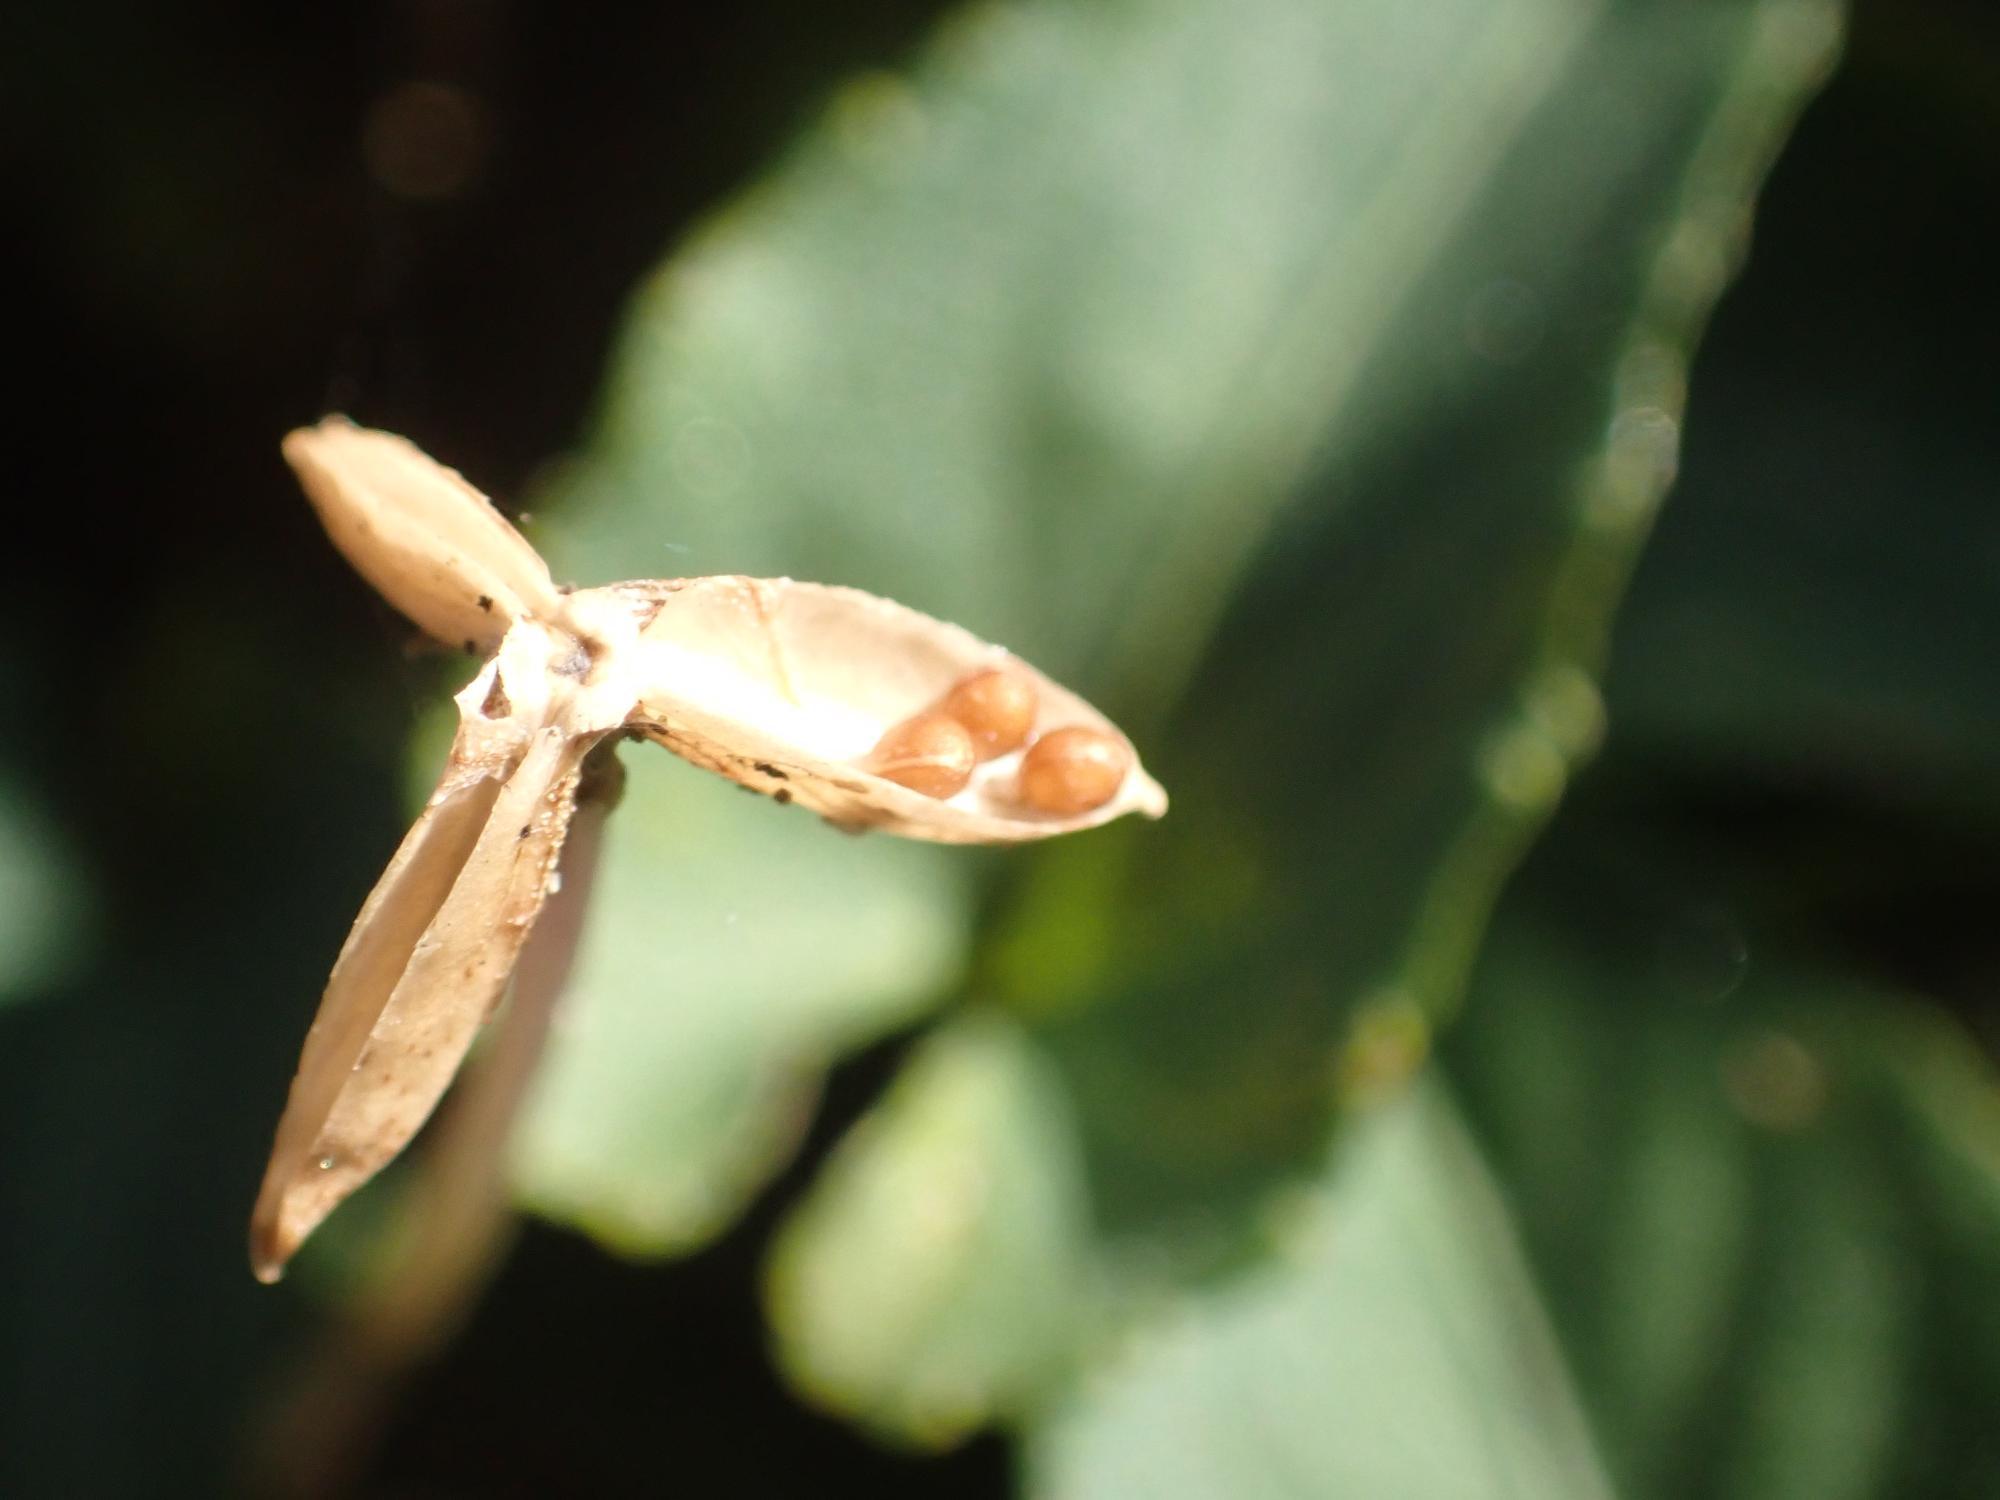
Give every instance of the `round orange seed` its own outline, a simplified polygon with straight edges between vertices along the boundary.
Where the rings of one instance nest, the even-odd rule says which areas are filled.
[[[1020,797],[1027,805],[1039,811],[1071,817],[1100,807],[1115,795],[1128,772],[1131,756],[1122,741],[1110,734],[1084,726],[1055,730],[1035,740],[1023,757],[1019,779]]]
[[[990,760],[1020,747],[1030,736],[1037,708],[1037,693],[1033,681],[1023,672],[1003,666],[976,672],[960,680],[940,702],[939,710],[961,723],[971,734],[978,761]]]
[[[868,771],[933,798],[946,799],[961,790],[970,778],[976,759],[972,735],[960,722],[945,713],[929,711],[902,722],[886,731],[867,760]]]

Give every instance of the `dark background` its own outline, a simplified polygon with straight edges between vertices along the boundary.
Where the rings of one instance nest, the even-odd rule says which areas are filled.
[[[249,1280],[241,1230],[303,1023],[303,1006],[402,821],[400,749],[428,668],[396,656],[408,634],[329,550],[277,457],[279,434],[333,406],[408,435],[510,496],[580,431],[627,290],[694,218],[752,175],[851,68],[902,57],[941,5],[662,7],[650,16],[464,1],[403,6],[53,8],[13,18],[0,77],[5,283],[13,289],[10,545],[0,550],[0,771],[70,839],[85,875],[87,952],[56,987],[0,1008],[0,1494],[207,1494],[234,1482],[259,1399],[311,1324],[306,1301]],[[1739,528],[1749,584],[1769,547],[1920,515],[1967,576],[2000,582],[1992,360],[2000,250],[2000,25],[1974,0],[1878,0],[1860,7],[1845,67],[1807,116],[1769,186],[1750,269],[1724,304],[1695,370],[1685,466],[1631,606],[1733,578],[1716,564],[1715,528]],[[987,1439],[943,1460],[901,1459],[799,1408],[763,1359],[753,1259],[799,1167],[720,1245],[686,1264],[641,1270],[558,1231],[532,1228],[454,1353],[414,1385],[364,1487],[379,1495],[626,1494],[657,1488],[667,1469],[695,1492],[1004,1494],[1006,1449]],[[1610,760],[1579,796],[1623,803],[1749,873],[1803,845],[1885,871],[1812,916],[1873,970],[1941,996],[1995,1043],[2000,847],[1982,826],[1943,827],[1888,787],[1869,805],[1742,766],[1663,783]],[[849,1118],[887,1070],[880,1054],[839,1075],[828,1118]],[[1962,619],[1964,660],[2000,656],[1991,596]],[[457,86],[445,101],[397,92],[416,77]],[[363,139],[372,118],[415,157]],[[1921,552],[1896,586],[1927,591]]]

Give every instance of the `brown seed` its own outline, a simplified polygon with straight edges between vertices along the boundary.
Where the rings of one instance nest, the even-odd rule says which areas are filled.
[[[1121,740],[1103,731],[1082,727],[1057,729],[1035,740],[1023,757],[1019,780],[1020,796],[1027,805],[1041,812],[1070,816],[1087,812],[1103,805],[1115,795],[1129,770],[1130,753]]]
[[[957,720],[970,732],[978,759],[983,762],[1015,750],[1029,739],[1038,705],[1035,684],[1023,671],[1003,667],[979,671],[959,681],[939,703],[939,710]]]
[[[872,773],[936,799],[948,798],[966,786],[976,761],[972,734],[957,720],[941,712],[927,711],[892,727],[882,737],[865,764]]]

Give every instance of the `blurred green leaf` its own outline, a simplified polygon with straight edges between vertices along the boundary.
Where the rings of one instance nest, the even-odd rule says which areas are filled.
[[[1077,1333],[1242,1250],[1270,1192],[1322,1162],[1336,1097],[1365,1102],[1413,1070],[1463,982],[1495,891],[1601,727],[1593,675],[1625,572],[1672,473],[1691,342],[1735,263],[1751,196],[1799,101],[1827,64],[1839,12],[1823,0],[1581,6],[1562,0],[1449,0],[1417,9],[1279,0],[1093,7],[1047,2],[967,11],[905,77],[859,80],[772,179],[698,234],[637,302],[595,439],[551,487],[565,507],[549,550],[579,580],[674,572],[784,572],[862,585],[957,619],[1072,679],[1130,722],[1178,801],[1162,829],[1118,828],[1033,859],[969,985],[1022,1019],[1033,1074],[1059,1077],[1087,1190],[1090,1255],[1057,1257],[1037,1295],[1100,1315],[1001,1326],[982,1277],[938,1278],[906,1224],[873,1221],[926,1169],[951,1201],[955,1153],[920,1149],[934,1117],[971,1109],[989,1163],[1035,1161],[1058,1126],[952,1101],[975,1070],[944,1068],[862,1134],[785,1244],[780,1345],[820,1400],[922,1438],[1021,1406],[1026,1373],[1068,1369]],[[526,1139],[531,1200],[636,1250],[677,1247],[713,1230],[780,1156],[825,1056],[950,989],[980,866],[951,853],[840,843],[806,822],[636,768],[668,789],[628,810],[571,1010],[571,1028]],[[880,1303],[877,1255],[924,1292],[861,1348],[841,1305]],[[750,932],[720,926],[781,872],[799,872],[810,915],[773,902]],[[962,1264],[1007,1269],[1006,1245],[964,1247]],[[934,1370],[963,1396],[942,1418]],[[853,949],[799,947],[868,932]]]
[[[814,1194],[775,1245],[767,1295],[796,1380],[829,1405],[856,1406],[883,1429],[934,1444],[957,1439],[997,1408],[1020,1408],[1058,1372],[1084,1309],[1077,1295],[1087,1233],[1087,1208],[1060,1084],[1010,1023],[987,1015],[943,1027],[927,1041],[878,1109],[829,1162]]]
[[[954,981],[965,946],[966,871],[922,848],[883,839],[863,844],[635,746],[625,800],[611,826],[574,997],[558,1017],[559,1035],[529,1111],[518,1155],[517,1178],[526,1201],[544,1213],[578,1222],[608,1244],[640,1253],[687,1246],[725,1227],[806,1126],[824,1068],[838,1051],[906,1019]]]
[[[20,784],[0,768],[0,1003],[48,988],[60,980],[96,937],[98,919],[90,888],[72,844],[23,792]]]
[[[1086,997],[1047,1005],[1042,986],[1073,997],[1067,925],[1041,926],[1056,903],[1030,892],[996,978],[1039,1029],[1071,1081],[1107,1233],[1213,1239],[1212,1224],[1315,1156],[1335,1082],[1360,1092],[1420,1058],[1428,1025],[1454,1007],[1496,890],[1602,729],[1594,676],[1619,587],[1672,468],[1687,353],[1727,273],[1757,182],[1799,99],[1825,66],[1830,11],[1785,4],[1614,8],[1583,23],[1571,6],[1548,7],[1544,24],[1580,26],[1561,77],[1549,79],[1480,184],[1398,180],[1395,191],[1467,193],[1461,232],[1438,242],[1387,332],[1374,380],[1331,420],[1339,457],[1314,472],[1267,565],[1224,629],[1159,768],[1177,808],[1125,871],[1096,876],[1112,945],[1080,956],[1094,966]],[[1536,337],[1497,361],[1464,321],[1499,287],[1533,291]],[[1052,852],[1035,873],[1065,885],[1112,854],[1102,842]]]
[[[1993,1328],[2000,1309],[1993,1245],[2000,1242],[2000,1082],[1963,1040],[1901,999],[1758,952],[1742,983],[1692,984],[1672,953],[1684,934],[1621,912],[1613,879],[1561,902],[1511,901],[1482,963],[1469,1014],[1446,1053],[1522,1218],[1527,1245],[1624,1496],[1910,1496],[1923,1447],[1966,1422],[1965,1396],[1918,1375],[1953,1360],[1969,1326]],[[1983,1244],[1984,1277],[1938,1281],[1939,1243]],[[1596,909],[1600,919],[1584,932],[1560,915]]]
[[[1027,1493],[1039,1500],[1090,1500],[1094,1497],[1357,1496],[1461,1500],[1521,1496],[1568,1500],[1611,1495],[1498,1198],[1440,1091],[1424,1085],[1353,1132],[1327,1176],[1290,1208],[1282,1251],[1267,1266],[1174,1308],[1032,1435]]]
[[[1538,0],[1453,0],[1420,16],[1293,0],[1230,7],[1183,2],[1116,7],[1053,3],[973,6],[948,26],[907,77],[869,76],[847,88],[791,161],[670,261],[638,306],[591,453],[562,491],[577,521],[556,544],[557,561],[584,576],[663,570],[800,572],[855,584],[962,621],[1066,676],[1089,668],[1172,688],[1340,401],[1375,355],[1398,292],[1417,279],[1583,24]],[[1458,108],[1441,116],[1428,105],[1447,90]]]

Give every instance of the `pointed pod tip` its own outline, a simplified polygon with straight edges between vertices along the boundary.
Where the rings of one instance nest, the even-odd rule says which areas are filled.
[[[438,641],[483,653],[500,639],[508,625],[526,617],[560,618],[564,613],[562,600],[536,550],[474,485],[399,435],[356,425],[343,416],[329,414],[316,425],[292,429],[279,445],[336,548],[382,596]]]
[[[279,1184],[268,1179],[253,1209],[249,1229],[249,1263],[256,1280],[269,1286],[281,1280],[290,1262],[305,1241],[346,1194],[328,1194],[318,1177],[305,1181],[295,1178]]]
[[[256,1280],[264,1285],[274,1285],[282,1279],[287,1264],[296,1247],[296,1241],[285,1243],[276,1226],[262,1222],[260,1218],[252,1223],[249,1251],[250,1268]]]
[[[330,435],[346,435],[357,431],[355,424],[343,414],[330,413],[315,424],[296,428],[287,433],[281,441],[281,453],[296,468],[309,456],[313,447]]]
[[[280,443],[281,452],[288,464],[296,471],[302,471],[310,461],[312,447],[319,429],[302,427],[287,433]]]

